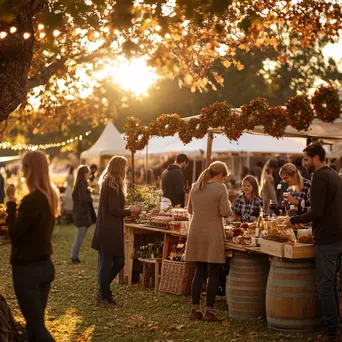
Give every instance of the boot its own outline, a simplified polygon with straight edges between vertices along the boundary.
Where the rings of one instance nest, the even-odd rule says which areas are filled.
[[[199,308],[195,308],[197,309],[192,309],[190,315],[189,319],[192,320],[202,320],[203,318],[203,314]]]
[[[220,322],[224,320],[219,318],[216,315],[215,311],[213,309],[212,311],[206,310],[203,317],[203,321],[210,322]]]

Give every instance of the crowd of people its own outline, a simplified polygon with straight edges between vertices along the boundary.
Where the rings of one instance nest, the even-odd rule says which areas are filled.
[[[231,205],[226,185],[229,172],[225,163],[216,160],[203,171],[188,195],[184,185],[183,170],[187,167],[189,160],[185,154],[178,155],[174,163],[164,171],[161,178],[163,195],[171,200],[173,206],[186,207],[192,216],[185,252],[185,260],[196,263],[196,271],[192,283],[192,305],[190,320],[219,321],[214,309],[215,298],[218,288],[221,265],[226,263],[224,243],[225,239],[222,218],[230,217],[243,222],[255,220],[262,208],[271,215],[272,203],[281,211],[285,202],[296,206],[296,215],[290,218],[290,224],[311,223],[314,235],[318,294],[321,304],[324,333],[321,341],[340,341],[338,325],[339,317],[339,304],[336,284],[337,264],[342,251],[342,178],[325,163],[325,150],[320,144],[314,143],[305,148],[302,168],[311,174],[305,174],[298,164],[286,163],[276,165],[272,160],[268,161],[260,173],[260,187],[257,176],[246,174],[241,183],[241,193]],[[21,309],[26,321],[29,341],[54,341],[44,324],[44,314],[52,281],[55,275],[54,268],[51,258],[52,250],[51,237],[55,220],[59,213],[59,192],[50,180],[47,155],[39,151],[29,151],[22,158],[22,168],[29,192],[17,208],[15,187],[11,184],[7,189],[8,226],[12,243],[11,256],[14,289]],[[125,196],[127,161],[125,157],[113,156],[97,182],[100,186],[98,215],[96,215],[92,202],[91,189],[94,185],[97,169],[83,165],[78,166],[75,182],[71,168],[67,178],[67,182],[73,203],[73,218],[77,231],[70,258],[72,264],[80,264],[79,251],[90,226],[96,223],[91,247],[98,252],[98,286],[97,305],[118,305],[110,289],[110,284],[124,266],[124,218],[141,212],[137,204],[126,207]],[[208,272],[206,304],[204,314],[200,308],[200,297],[203,281]]]

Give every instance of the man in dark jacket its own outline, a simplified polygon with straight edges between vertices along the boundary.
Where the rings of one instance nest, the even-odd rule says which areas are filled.
[[[169,165],[163,173],[161,177],[162,185],[163,196],[171,200],[173,206],[179,205],[184,208],[185,192],[186,194],[185,188],[183,172],[182,170],[186,168],[189,162],[187,156],[184,154],[179,154],[176,159],[174,164]]]
[[[304,214],[299,216],[295,216],[290,219],[292,224],[312,222],[315,251],[316,275],[316,280],[318,295],[321,305],[321,311],[323,322],[324,336],[318,341],[341,341],[339,331],[339,300],[336,283],[337,263],[339,256],[342,252],[342,179],[336,172],[325,163],[325,151],[321,144],[317,143],[313,143],[304,149],[304,165],[310,173],[313,173],[310,198],[311,206],[311,210]]]

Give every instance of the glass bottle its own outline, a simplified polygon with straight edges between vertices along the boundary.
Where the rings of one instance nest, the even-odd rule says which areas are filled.
[[[263,209],[261,208],[259,213],[259,217],[257,223],[256,229],[255,232],[256,237],[258,238],[263,230],[265,229],[265,223],[263,217]]]

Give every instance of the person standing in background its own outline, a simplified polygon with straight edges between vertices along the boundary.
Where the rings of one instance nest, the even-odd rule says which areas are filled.
[[[277,202],[277,198],[275,186],[275,182],[273,177],[273,173],[276,168],[277,164],[278,163],[274,160],[268,160],[265,165],[262,172],[261,179],[261,197],[263,198],[264,202],[264,212],[269,215],[273,214],[269,207],[270,201],[273,200],[275,204]]]
[[[10,185],[7,190],[8,201],[7,206],[8,216],[7,220],[11,242],[11,255],[10,260],[12,267],[14,289],[21,310],[25,319],[29,342],[47,342],[55,341],[45,326],[44,315],[51,284],[55,276],[55,270],[51,259],[52,249],[51,238],[53,229],[59,210],[58,192],[50,180],[48,162],[45,153],[38,151],[28,151],[22,159],[22,168],[24,177],[28,186],[29,194],[23,198],[16,216],[16,208],[15,189],[14,185]]]
[[[96,179],[97,175],[96,175],[98,168],[96,164],[91,164],[90,167],[90,171],[89,180],[90,186],[92,186],[91,183],[93,183]]]
[[[98,251],[98,289],[97,304],[102,305],[115,305],[117,304],[113,297],[110,289],[110,285],[114,279],[119,273],[124,266],[124,218],[140,212],[140,207],[136,206],[131,206],[125,210],[125,198],[124,194],[126,189],[125,182],[127,159],[122,156],[113,156],[100,178],[100,197],[97,222],[92,241],[92,248]]]
[[[188,210],[189,214],[193,215],[190,225],[185,254],[185,261],[191,261],[196,263],[196,272],[193,279],[191,291],[192,297],[192,308],[190,316],[190,320],[222,321],[216,317],[214,309],[215,298],[218,290],[220,273],[222,264],[226,264],[225,249],[225,236],[223,222],[223,217],[227,217],[232,215],[231,205],[228,196],[228,192],[224,183],[228,175],[228,170],[226,165],[219,160],[210,164],[208,168],[203,171],[194,185],[190,193]],[[209,265],[209,269],[205,313],[203,315],[200,309],[200,297],[202,290],[202,286]]]
[[[162,174],[161,179],[163,196],[171,200],[172,206],[179,206],[184,207],[185,195],[186,193],[184,181],[183,171],[187,166],[189,162],[188,157],[184,154],[179,154],[176,158],[175,163],[168,166],[166,170]]]
[[[85,165],[79,165],[77,172],[77,176],[72,195],[73,201],[73,216],[74,224],[77,228],[77,232],[73,246],[71,256],[71,264],[80,264],[79,253],[80,249],[89,227],[96,222],[96,216],[93,205],[91,195],[89,190],[87,181],[89,174],[89,168]]]

